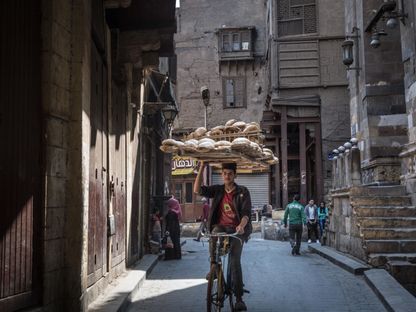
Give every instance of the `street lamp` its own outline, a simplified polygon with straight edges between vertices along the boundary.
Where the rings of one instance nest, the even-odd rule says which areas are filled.
[[[176,106],[171,104],[162,109],[162,113],[165,120],[167,124],[169,129],[170,129],[171,126],[178,113]]]
[[[202,86],[200,90],[201,95],[205,108],[205,129],[207,126],[207,110],[209,103],[210,98],[210,94],[209,90],[207,86]]]
[[[358,46],[359,40],[358,40],[360,36],[359,34],[359,30],[357,27],[353,27],[351,33],[344,38],[346,39],[342,44],[342,49],[343,63],[347,66],[347,70],[357,70],[357,71],[361,69],[359,66],[359,53]],[[356,66],[354,67],[350,67],[354,62],[354,61]],[[356,59],[357,60],[354,60],[354,54],[355,54]],[[354,52],[354,47],[355,49],[355,53]]]
[[[354,42],[351,40],[346,40],[342,43],[343,57],[343,61],[344,65],[348,66],[348,67],[352,64],[354,60],[353,55],[353,48]]]

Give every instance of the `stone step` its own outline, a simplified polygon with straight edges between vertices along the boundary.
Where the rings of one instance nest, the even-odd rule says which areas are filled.
[[[393,185],[391,186],[379,186],[357,187],[353,187],[349,193],[353,196],[385,196],[383,195],[388,194],[391,196],[405,196],[406,194],[406,190],[405,186],[401,185]]]
[[[389,239],[416,239],[416,228],[361,228],[361,236],[365,239],[382,239],[380,240]]]
[[[364,272],[365,279],[370,286],[386,307],[388,311],[399,311],[403,312],[408,311],[414,311],[416,304],[416,298],[398,283],[396,279],[391,276],[386,270],[382,269],[371,269]]]
[[[368,263],[373,266],[378,267],[383,267],[390,261],[404,261],[412,263],[416,263],[416,253],[372,253],[368,255]]]
[[[362,217],[416,217],[416,208],[413,206],[396,206],[394,207],[390,206],[386,206],[375,205],[371,206],[364,206],[354,207],[354,212],[359,218]]]
[[[400,239],[382,240],[376,239],[372,240],[368,239],[364,241],[363,249],[364,248],[367,254],[376,253],[412,253],[416,252],[416,239]]]
[[[387,228],[396,228],[394,227],[403,228],[409,228],[416,227],[416,217],[364,217],[360,217],[358,221],[357,226],[364,228],[372,228],[376,227]]]
[[[366,206],[406,206],[411,205],[411,200],[410,196],[351,196],[351,205],[355,207]]]
[[[403,285],[404,284],[416,284],[416,264],[406,261],[397,260],[395,261],[390,261],[386,264],[386,268],[389,272],[391,274]]]

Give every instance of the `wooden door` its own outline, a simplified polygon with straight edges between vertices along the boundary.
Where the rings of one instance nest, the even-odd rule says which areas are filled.
[[[121,88],[116,86],[112,88],[112,103],[110,113],[111,126],[110,137],[110,153],[111,157],[110,166],[110,180],[112,192],[110,198],[112,211],[110,212],[114,215],[115,223],[115,232],[111,239],[110,249],[111,253],[111,263],[112,267],[117,265],[125,259],[125,243],[126,221],[126,134],[126,114],[127,100]]]
[[[91,101],[90,114],[91,128],[90,151],[89,199],[88,242],[88,286],[93,284],[104,275],[107,270],[107,263],[106,259],[107,251],[107,139],[106,135],[107,131],[107,117],[106,88],[107,72],[102,58],[95,44],[93,42],[91,57]]]
[[[41,141],[42,136],[40,60],[40,10],[41,4],[39,0],[29,1],[18,0],[14,1],[3,1],[0,7],[0,73],[0,133],[2,146],[0,156],[0,195],[2,200],[0,222],[0,310],[5,312],[19,310],[41,303],[41,272],[40,265],[42,261],[41,231],[42,209],[42,162]]]

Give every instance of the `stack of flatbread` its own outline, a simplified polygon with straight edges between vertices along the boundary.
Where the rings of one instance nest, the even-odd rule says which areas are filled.
[[[261,129],[258,123],[254,122],[247,123],[242,121],[231,119],[223,125],[217,126],[209,130],[204,127],[200,127],[188,135],[183,141],[179,140],[169,139],[164,140],[160,148],[163,152],[172,153],[189,156],[199,159],[210,158],[214,158],[220,161],[227,161],[231,157],[245,159],[253,159],[253,161],[270,165],[277,163],[278,159],[271,150],[263,147],[261,143],[262,139]]]

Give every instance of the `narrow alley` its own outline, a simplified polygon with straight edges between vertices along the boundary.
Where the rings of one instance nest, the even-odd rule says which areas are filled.
[[[220,228],[253,238],[245,245],[242,258],[245,288],[251,291],[242,298],[243,288],[240,272],[241,245],[231,247],[236,311],[297,311],[362,312],[379,311],[416,312],[416,0],[16,0],[0,2],[0,182],[0,312],[101,312],[148,311],[163,312],[212,311],[206,305],[207,282],[205,278],[209,268],[208,242],[198,243],[192,239]],[[292,256],[288,239],[303,240],[301,256]],[[218,290],[210,298],[223,298]],[[182,260],[163,261],[163,257]]]
[[[301,256],[293,257],[290,253],[289,243],[253,238],[245,245],[242,258],[245,287],[251,292],[244,297],[249,311],[257,312],[278,311],[333,311],[339,312],[354,311],[358,312],[385,311],[384,306],[365,282],[363,278],[347,272],[316,254],[307,251],[307,244],[302,245]],[[205,311],[206,282],[205,277],[208,267],[208,243],[199,243],[188,238],[183,248],[183,260],[165,261],[159,261],[147,279],[129,307],[128,312],[149,311],[184,312]],[[230,308],[226,305],[224,311]]]

